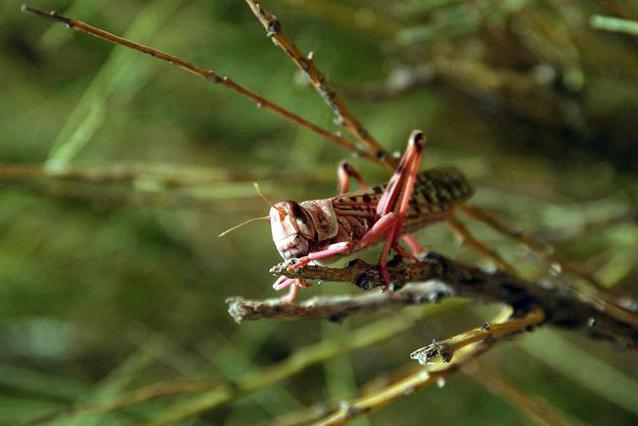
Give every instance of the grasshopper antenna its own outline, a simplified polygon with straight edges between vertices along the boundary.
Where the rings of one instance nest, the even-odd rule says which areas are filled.
[[[258,217],[249,219],[234,226],[226,230],[218,235],[219,239],[220,238],[250,223],[261,220],[269,220],[269,216],[262,217]],[[258,195],[269,207],[274,208],[273,204],[265,195],[261,190],[260,186],[257,182],[253,182],[253,185]]]
[[[223,237],[229,233],[234,231],[250,223],[262,220],[269,220],[269,216],[266,216],[262,217],[258,217],[252,218],[233,226],[219,234],[218,237],[219,238]]]
[[[253,182],[253,187],[254,185],[255,190],[259,196],[269,207],[273,208],[275,206],[274,205],[265,195],[261,190],[260,186],[257,182]]]

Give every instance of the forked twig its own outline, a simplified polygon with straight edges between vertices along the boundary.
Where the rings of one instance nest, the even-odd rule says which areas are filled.
[[[256,102],[259,107],[270,110],[287,120],[310,130],[327,140],[345,148],[360,156],[379,163],[379,159],[365,150],[358,147],[352,142],[338,134],[333,133],[287,109],[286,109],[243,86],[226,76],[221,76],[213,71],[204,69],[183,59],[142,44],[123,38],[79,20],[61,14],[53,10],[48,12],[28,5],[23,5],[22,10],[47,18],[62,22],[72,29],[89,34],[97,38],[147,54],[176,66],[190,73],[223,86]]]
[[[354,116],[339,93],[330,85],[325,76],[317,67],[311,55],[304,55],[293,41],[285,35],[280,20],[262,5],[260,0],[246,0],[247,4],[265,29],[267,35],[276,45],[280,47],[299,69],[303,72],[336,116],[338,122],[354,135],[374,153],[374,157],[393,169],[397,163],[373,137],[364,127],[360,121]]]

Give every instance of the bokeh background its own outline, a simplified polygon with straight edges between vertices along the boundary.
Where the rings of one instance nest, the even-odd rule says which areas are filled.
[[[341,324],[317,321],[233,323],[223,301],[234,294],[256,299],[273,296],[268,268],[279,261],[265,223],[253,224],[220,240],[216,234],[241,220],[264,214],[267,208],[251,187],[257,180],[271,199],[311,199],[334,195],[337,162],[352,155],[282,120],[232,92],[136,52],[130,52],[19,11],[21,2],[7,0],[0,5],[0,424],[16,424],[81,403],[100,408],[132,399],[132,392],[159,384],[183,388],[181,394],[55,420],[51,424],[101,425],[164,420],[194,403],[202,406],[180,424],[261,424],[324,400],[339,401],[353,396],[361,385],[409,363],[408,354],[425,343],[481,324],[497,307],[459,302],[351,318]],[[615,26],[595,15],[638,19],[638,4],[629,1],[491,0],[472,2],[449,0],[370,1],[356,0],[271,0],[266,3],[281,20],[286,31],[329,77],[368,129],[391,151],[401,151],[411,129],[424,128],[429,140],[423,167],[453,164],[465,171],[478,188],[474,203],[540,238],[622,294],[638,295],[637,161],[638,157],[638,36],[597,28]],[[357,425],[408,424],[536,424],[516,393],[548,403],[561,420],[574,424],[629,425],[638,423],[638,365],[635,355],[580,335],[546,328],[500,345],[473,368],[488,374],[461,374],[358,421]],[[330,111],[280,50],[274,47],[244,2],[236,0],[32,1],[35,6],[55,9],[185,58],[230,77],[303,116],[336,131]],[[336,348],[290,377],[259,385],[212,408],[210,392],[217,384],[262,378],[264,369],[321,344]],[[560,280],[544,261],[468,219],[469,228],[535,280]],[[459,245],[443,225],[419,232],[420,241],[447,255],[488,267],[485,261]],[[398,331],[354,351],[345,349],[363,326],[372,337],[388,323]],[[387,171],[358,159],[351,160],[372,183],[387,180]],[[328,284],[303,291],[302,296],[357,292],[346,285]],[[495,380],[508,384],[499,393]]]

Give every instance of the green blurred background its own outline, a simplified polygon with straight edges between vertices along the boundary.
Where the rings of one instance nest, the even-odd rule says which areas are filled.
[[[56,419],[52,424],[112,424],[165,420],[194,401],[202,407],[180,424],[252,424],[265,422],[320,401],[349,399],[361,385],[409,362],[408,353],[435,337],[444,338],[488,319],[495,306],[446,304],[435,317],[428,307],[356,317],[339,324],[318,321],[233,323],[223,301],[234,294],[256,299],[274,296],[268,268],[279,261],[266,224],[260,222],[219,240],[216,234],[243,219],[264,214],[267,208],[251,187],[257,180],[271,199],[311,199],[334,195],[337,162],[352,155],[282,120],[232,92],[136,52],[127,51],[20,11],[20,2],[8,0],[0,6],[0,424],[16,424],[78,404],[108,404],[146,386],[179,380],[209,385],[117,410]],[[266,3],[281,20],[286,31],[340,89],[364,125],[390,150],[402,151],[409,131],[419,127],[429,135],[424,167],[451,163],[464,170],[477,186],[476,204],[549,243],[621,293],[637,296],[638,36],[592,28],[593,15],[637,18],[638,4],[629,1],[491,0],[472,2],[449,0],[370,1],[358,0],[271,0]],[[281,51],[275,48],[243,0],[181,1],[34,1],[32,5],[57,10],[185,58],[232,79],[336,132],[329,110]],[[482,362],[521,393],[550,403],[563,419],[578,424],[638,424],[638,365],[635,355],[578,334],[545,329],[497,346]],[[408,424],[535,424],[522,407],[470,375],[458,374],[444,387],[425,390],[358,421],[357,425]],[[306,347],[328,342],[341,349],[358,329],[386,320],[412,325],[386,339],[356,351],[338,350],[298,373],[211,408],[209,389],[217,382],[240,382]],[[469,228],[535,280],[557,280],[543,261],[468,219]],[[420,231],[420,240],[436,251],[485,266],[484,261],[459,245],[443,225]],[[388,179],[387,171],[358,159],[351,159],[372,183]],[[302,297],[357,291],[335,283],[302,291]],[[81,170],[63,176],[45,172],[44,163],[52,171]]]

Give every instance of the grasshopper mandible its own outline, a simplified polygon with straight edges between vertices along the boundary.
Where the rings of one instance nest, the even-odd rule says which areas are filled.
[[[342,161],[338,170],[338,195],[330,198],[300,202],[285,201],[274,204],[270,209],[269,216],[273,240],[278,251],[285,260],[297,260],[288,268],[290,272],[313,262],[330,263],[340,258],[385,241],[379,262],[380,271],[388,287],[391,279],[386,266],[391,249],[405,257],[417,259],[427,251],[410,233],[429,224],[447,219],[453,212],[456,205],[465,201],[474,193],[462,172],[454,168],[441,168],[418,172],[425,141],[422,131],[414,130],[410,136],[406,150],[388,185],[368,187],[357,171],[348,163]],[[301,279],[282,276],[272,285],[275,290],[290,289],[283,301],[293,301],[300,289],[310,285]],[[348,193],[350,177],[356,179],[362,187],[361,191]],[[412,253],[408,253],[400,245],[402,239],[410,248]]]

